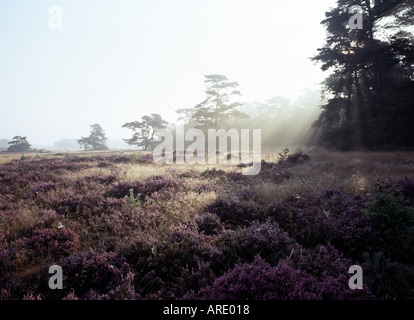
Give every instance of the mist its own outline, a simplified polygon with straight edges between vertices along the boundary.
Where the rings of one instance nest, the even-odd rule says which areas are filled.
[[[324,13],[334,1],[320,1],[316,4],[302,0],[294,2],[263,1],[259,4],[248,1],[224,1],[206,1],[195,3],[191,1],[153,1],[149,2],[121,1],[116,3],[108,1],[77,1],[39,2],[23,1],[24,6],[12,1],[2,1],[0,5],[0,40],[3,44],[0,65],[0,139],[10,140],[15,136],[25,136],[34,147],[50,149],[62,148],[77,149],[73,141],[88,135],[90,124],[99,123],[105,131],[110,148],[125,148],[124,139],[130,138],[131,132],[121,126],[127,122],[138,120],[145,115],[158,112],[170,124],[178,122],[176,109],[193,107],[204,99],[204,76],[208,74],[222,74],[239,83],[242,96],[240,100],[252,115],[262,112],[250,110],[257,100],[264,103],[273,96],[284,96],[292,102],[300,98],[302,89],[319,90],[325,74],[309,59],[324,41],[324,30],[320,23]]]

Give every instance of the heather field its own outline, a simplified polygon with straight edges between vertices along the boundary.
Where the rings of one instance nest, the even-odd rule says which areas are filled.
[[[113,153],[51,154],[38,156],[0,155],[0,298],[7,300],[94,300],[111,299],[162,300],[177,299],[204,300],[323,299],[344,300],[390,299],[405,300],[414,298],[414,152],[377,153],[373,152],[353,152],[341,153],[312,150],[295,150],[281,157],[276,149],[263,154],[260,174],[253,176],[243,176],[241,167],[236,165],[155,165],[150,154],[117,154]],[[360,265],[363,271],[363,288],[351,290],[348,283],[351,276],[348,272],[351,265]],[[63,289],[49,289],[50,265],[61,265],[63,274]]]

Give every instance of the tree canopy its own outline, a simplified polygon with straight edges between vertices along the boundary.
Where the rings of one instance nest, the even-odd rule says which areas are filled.
[[[16,136],[7,144],[10,144],[9,148],[8,146],[8,151],[13,152],[27,152],[31,150],[31,146],[26,137],[22,136]]]
[[[195,106],[195,111],[193,115],[193,118],[195,122],[195,127],[201,129],[215,129],[224,128],[228,120],[232,118],[240,118],[248,116],[240,111],[241,103],[237,101],[234,101],[235,97],[242,95],[238,89],[239,85],[237,82],[230,82],[226,76],[217,74],[212,74],[210,75],[205,75],[206,91],[205,89],[206,99],[202,102]]]
[[[104,150],[108,149],[108,148],[106,144],[107,137],[106,139],[105,133],[101,126],[96,123],[90,126],[91,130],[90,136],[86,137],[82,137],[81,139],[77,140],[80,146],[84,148],[86,150]]]
[[[414,118],[414,46],[413,35],[407,27],[411,24],[414,10],[413,1],[393,0],[371,1],[337,0],[337,6],[326,13],[326,17],[322,22],[327,32],[326,43],[311,60],[321,63],[322,70],[330,70],[331,74],[325,79],[323,94],[327,101],[322,107],[322,111],[314,126],[319,129],[319,142],[332,149],[348,150],[358,148],[381,149],[402,146],[414,145],[414,132],[411,128]],[[363,9],[363,29],[350,30],[349,26],[350,14],[348,9],[354,5],[360,5]],[[389,36],[383,37],[387,30]]]
[[[122,139],[130,145],[134,145],[143,149],[143,150],[147,150],[151,149],[155,146],[155,142],[156,137],[154,135],[157,129],[165,128],[167,126],[168,122],[162,118],[162,116],[156,113],[150,115],[146,115],[141,118],[142,121],[135,121],[126,123],[121,127],[133,130],[133,136],[128,139]]]

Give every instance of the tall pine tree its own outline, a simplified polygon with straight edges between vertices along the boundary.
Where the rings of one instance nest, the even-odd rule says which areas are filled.
[[[195,111],[193,118],[197,128],[206,130],[209,129],[216,129],[225,128],[228,120],[232,118],[237,118],[246,117],[246,115],[238,109],[242,105],[239,101],[234,101],[234,98],[241,95],[238,89],[239,85],[238,83],[229,81],[226,76],[217,74],[212,74],[210,75],[205,75],[206,91],[206,99],[195,107]]]

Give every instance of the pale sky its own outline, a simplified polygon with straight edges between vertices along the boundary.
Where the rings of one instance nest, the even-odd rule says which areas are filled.
[[[138,120],[144,115],[158,112],[169,122],[177,122],[176,109],[193,107],[205,98],[204,74],[222,74],[239,83],[243,102],[263,101],[280,94],[294,100],[303,88],[318,89],[326,75],[310,59],[324,43],[325,31],[320,22],[329,8],[335,6],[336,0],[155,0],[64,0],[60,1],[32,0],[0,0],[0,138],[10,139],[16,135],[27,136],[29,143],[48,146],[63,138],[78,138],[89,135],[91,123],[100,123],[110,139],[130,138],[132,131],[120,128],[126,122]],[[55,4],[62,9],[62,29],[51,29],[49,23],[55,16],[48,9]]]

